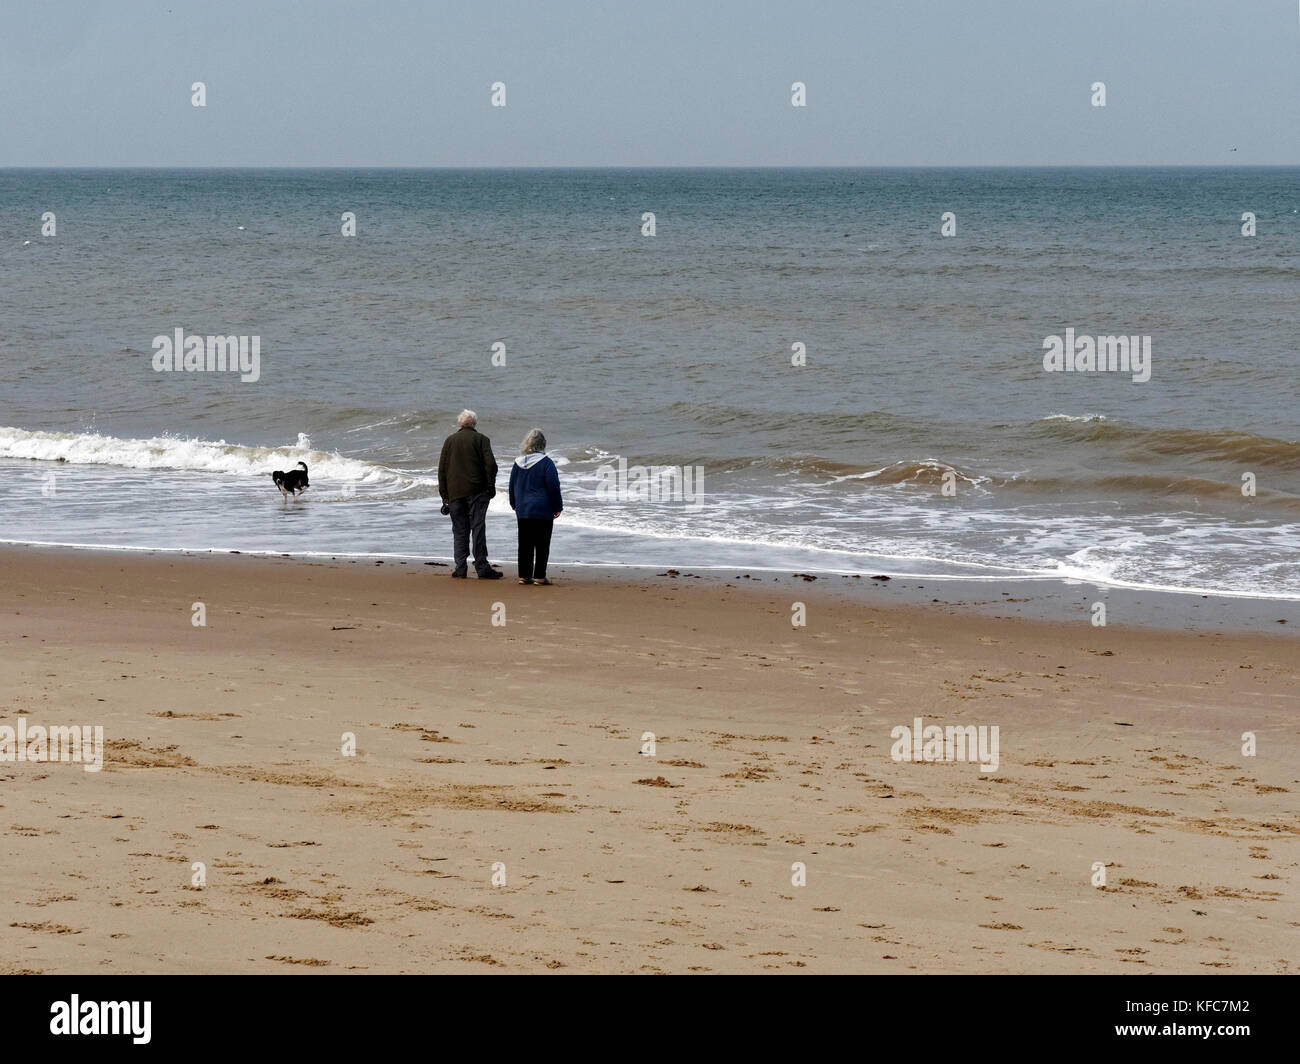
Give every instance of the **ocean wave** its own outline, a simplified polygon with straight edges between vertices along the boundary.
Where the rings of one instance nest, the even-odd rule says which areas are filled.
[[[879,469],[853,475],[845,479],[869,480],[877,484],[907,484],[932,487],[941,487],[949,476],[970,486],[986,486],[994,482],[995,478],[986,475],[965,471],[938,459],[927,459],[916,461],[900,461]],[[998,484],[1004,481],[997,477]]]
[[[808,490],[825,487],[914,488],[929,492],[942,488],[950,476],[961,490],[976,489],[982,493],[1006,491],[1025,501],[1066,499],[1081,502],[1126,495],[1177,503],[1179,508],[1191,508],[1202,502],[1242,503],[1241,482],[1237,479],[1222,480],[1171,471],[1144,472],[1127,470],[1082,472],[1069,477],[1029,472],[1002,472],[959,464],[935,457],[902,459],[876,468],[825,458],[817,455],[739,456],[711,460],[700,456],[668,453],[628,457],[629,466],[659,467],[700,465],[711,484],[726,483],[734,494],[757,473],[773,477],[772,488],[780,497],[793,488]],[[1300,513],[1300,496],[1262,483],[1249,501],[1254,506]],[[594,468],[583,468],[572,472],[580,484],[596,476]],[[615,465],[620,458],[600,451],[600,463]],[[584,458],[576,460],[585,466],[597,460]]]
[[[301,460],[310,466],[312,474],[330,480],[402,489],[434,483],[431,478],[401,473],[378,464],[313,449],[310,438],[301,433],[294,444],[265,447],[169,436],[135,439],[88,433],[47,432],[0,426],[0,458],[139,469],[198,471],[238,476],[264,476],[276,469],[289,469]]]
[[[1244,470],[1259,466],[1288,470],[1300,470],[1300,442],[1234,431],[1143,427],[1094,415],[1081,418],[1064,415],[1051,415],[1034,423],[1040,432],[1065,441],[1110,444],[1123,448],[1137,458],[1149,455],[1160,455],[1240,464]]]
[[[615,466],[624,458],[630,467],[681,467],[702,466],[707,477],[766,473],[783,480],[793,478],[832,484],[869,480],[883,485],[906,484],[941,487],[946,474],[952,473],[958,481],[969,486],[984,486],[1005,482],[1000,477],[964,469],[936,458],[900,460],[880,468],[867,468],[861,463],[846,462],[809,454],[755,456],[751,455],[710,458],[696,454],[665,453],[631,456],[617,455],[593,448],[594,456],[576,458],[574,462]],[[574,470],[578,477],[595,476],[595,469]],[[568,464],[557,457],[557,464]]]
[[[1242,495],[1240,483],[1226,483],[1205,478],[1164,474],[1122,473],[1078,480],[1056,482],[1061,489],[1077,495],[1081,490],[1086,494],[1104,494],[1112,492],[1138,493],[1149,497],[1197,499],[1214,499],[1238,503],[1269,503],[1300,512],[1300,497],[1283,492],[1260,487],[1256,496],[1246,499]]]

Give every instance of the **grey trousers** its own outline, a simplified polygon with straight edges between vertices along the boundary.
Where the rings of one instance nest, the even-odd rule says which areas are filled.
[[[485,519],[491,495],[488,491],[448,501],[453,532],[455,572],[466,573],[471,535],[476,573],[480,575],[490,571],[486,541]]]

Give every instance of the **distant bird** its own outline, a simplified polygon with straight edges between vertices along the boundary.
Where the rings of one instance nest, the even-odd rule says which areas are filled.
[[[245,231],[245,227],[241,225],[236,228],[240,231]]]
[[[1234,152],[1238,151],[1238,147],[1233,147],[1229,151]]]
[[[31,241],[29,240],[25,240],[22,246],[25,247],[30,245]]]

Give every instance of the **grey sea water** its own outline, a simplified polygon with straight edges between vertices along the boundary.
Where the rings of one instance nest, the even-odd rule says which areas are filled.
[[[477,410],[505,474],[524,432],[541,426],[561,467],[567,506],[552,547],[556,562],[742,566],[981,577],[1058,576],[1125,585],[1300,598],[1300,417],[1297,412],[1296,298],[1300,291],[1300,169],[0,171],[0,539],[94,545],[447,556],[450,545],[434,477],[439,447],[462,406]],[[153,370],[153,337],[185,332],[260,336],[260,378]],[[1151,336],[1151,376],[1044,372],[1043,340],[1066,332]],[[632,465],[702,467],[703,505],[601,501],[597,469],[622,458]],[[286,506],[267,474],[302,459],[311,465],[312,490]],[[501,495],[488,518],[494,558],[512,559],[514,522]],[[356,237],[341,236],[342,213],[356,213]],[[55,212],[57,235],[40,236],[45,211]],[[956,235],[940,236],[942,213],[956,215]],[[656,235],[642,236],[642,213],[655,213]],[[1245,211],[1256,216],[1257,236],[1241,235]],[[807,365],[791,366],[793,344],[805,345]]]

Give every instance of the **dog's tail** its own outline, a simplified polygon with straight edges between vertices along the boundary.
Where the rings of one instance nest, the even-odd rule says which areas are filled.
[[[304,473],[308,472],[308,467],[306,463],[302,461],[300,461],[296,464],[301,467]]]

